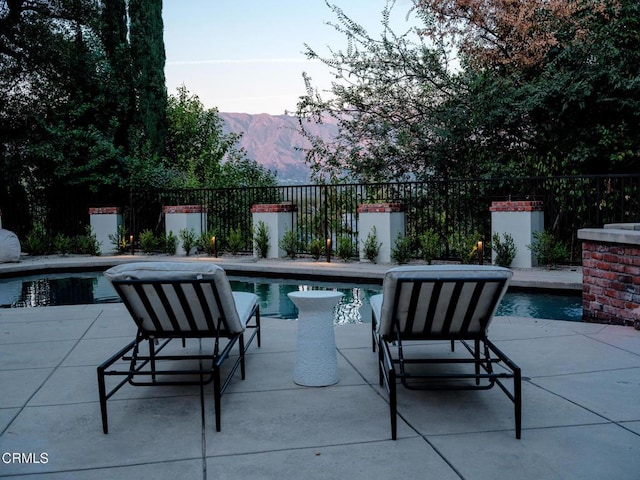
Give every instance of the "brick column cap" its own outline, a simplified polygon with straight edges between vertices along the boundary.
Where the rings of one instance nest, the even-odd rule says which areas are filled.
[[[492,212],[520,212],[543,211],[543,201],[533,201],[527,200],[525,201],[500,201],[492,202],[489,210]]]
[[[119,207],[96,207],[94,208],[89,208],[89,215],[104,215],[108,214],[110,215],[117,214],[121,213]]]
[[[293,212],[297,212],[298,208],[296,204],[289,202],[283,202],[285,203],[269,204],[256,204],[252,205],[251,209],[251,213],[276,213]]]
[[[394,202],[392,203],[375,203],[359,204],[357,209],[358,213],[391,213],[400,212],[404,211],[404,205],[398,202]]]
[[[201,213],[206,212],[206,207],[202,205],[180,205],[176,206],[163,206],[163,214],[180,214],[197,213]]]

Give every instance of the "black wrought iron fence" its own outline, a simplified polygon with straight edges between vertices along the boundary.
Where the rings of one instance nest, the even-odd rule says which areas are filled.
[[[306,253],[311,239],[350,238],[357,249],[358,205],[365,203],[400,203],[405,211],[406,234],[416,242],[419,235],[430,229],[441,237],[441,258],[451,257],[450,239],[454,236],[467,236],[475,233],[488,240],[491,234],[491,215],[489,208],[492,202],[508,200],[537,200],[543,202],[545,228],[570,247],[572,262],[580,262],[580,246],[576,236],[578,228],[599,227],[607,223],[640,222],[640,175],[629,175],[446,180],[394,183],[319,185],[209,189],[127,191],[101,199],[97,197],[67,198],[57,197],[48,207],[47,228],[53,233],[69,228],[76,230],[89,223],[88,208],[92,206],[119,206],[124,215],[127,227],[134,236],[147,229],[157,234],[165,233],[163,207],[179,205],[204,205],[201,221],[202,231],[213,231],[223,244],[234,229],[242,235],[242,252],[252,251],[252,225],[251,208],[253,204],[290,202],[297,205],[295,228],[301,245],[301,253]],[[0,205],[1,210],[8,213],[2,226],[11,230],[11,205]]]
[[[213,230],[223,242],[232,229],[239,229],[243,235],[243,251],[251,251],[251,206],[257,203],[289,202],[297,205],[295,228],[301,245],[302,252],[306,252],[311,239],[350,238],[357,249],[358,217],[358,205],[365,203],[400,203],[406,213],[406,234],[416,242],[419,235],[429,230],[437,233],[442,241],[441,258],[451,256],[450,239],[455,236],[468,236],[474,233],[489,240],[491,233],[491,215],[489,209],[491,202],[509,200],[537,200],[543,202],[545,227],[569,246],[573,263],[580,261],[580,247],[575,235],[579,228],[601,226],[606,223],[640,221],[640,175],[616,175],[612,176],[579,176],[499,179],[437,180],[421,182],[288,186],[268,188],[249,188],[184,190],[178,191],[134,192],[131,197],[132,229],[137,232],[144,228],[162,230],[162,207],[166,205],[198,204],[206,206],[202,227]]]

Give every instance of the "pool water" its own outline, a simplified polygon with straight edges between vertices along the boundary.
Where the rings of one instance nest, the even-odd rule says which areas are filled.
[[[114,303],[121,302],[111,285],[100,272],[72,273],[27,276],[18,278],[0,279],[0,308],[19,308],[45,306]],[[336,310],[336,324],[369,323],[372,315],[368,298],[381,292],[381,287],[376,285],[358,286],[351,284],[286,280],[259,279],[247,277],[231,277],[230,281],[234,290],[256,293],[260,299],[261,315],[289,319],[296,319],[298,314],[297,309],[286,295],[293,291],[313,289],[336,289],[344,294]],[[575,321],[582,321],[581,297],[577,295],[558,295],[545,293],[519,292],[508,292],[503,299],[496,316],[512,316]]]

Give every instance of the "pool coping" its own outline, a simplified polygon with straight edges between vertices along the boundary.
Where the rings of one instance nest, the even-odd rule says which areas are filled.
[[[325,281],[337,278],[350,283],[381,284],[387,270],[398,265],[394,264],[376,264],[367,262],[335,260],[331,262],[314,260],[310,258],[284,259],[260,259],[247,255],[213,257],[201,255],[189,256],[145,255],[92,256],[84,255],[72,255],[68,256],[51,255],[36,257],[23,256],[20,262],[0,264],[0,278],[8,278],[31,274],[105,270],[116,265],[133,262],[167,261],[194,262],[213,262],[221,266],[232,276],[260,276],[268,278],[276,278]],[[521,290],[542,290],[559,293],[582,292],[582,268],[573,266],[554,269],[538,268],[512,268],[514,275],[510,283],[510,287]],[[411,262],[412,265],[425,264],[420,262]]]

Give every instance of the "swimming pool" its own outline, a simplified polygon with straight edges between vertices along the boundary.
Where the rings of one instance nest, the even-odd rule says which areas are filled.
[[[112,286],[100,272],[43,274],[16,278],[0,279],[0,308],[19,308],[45,306],[112,303],[120,301]],[[297,309],[287,296],[289,292],[308,289],[339,289],[344,295],[336,310],[336,324],[369,323],[372,316],[368,299],[381,291],[381,287],[376,285],[357,286],[353,284],[345,284],[321,282],[285,280],[245,277],[229,277],[234,290],[253,292],[259,296],[262,315],[288,319],[297,318]],[[505,296],[497,312],[497,316],[513,316],[574,321],[582,321],[582,308],[580,295],[559,295],[547,293],[510,291]]]

